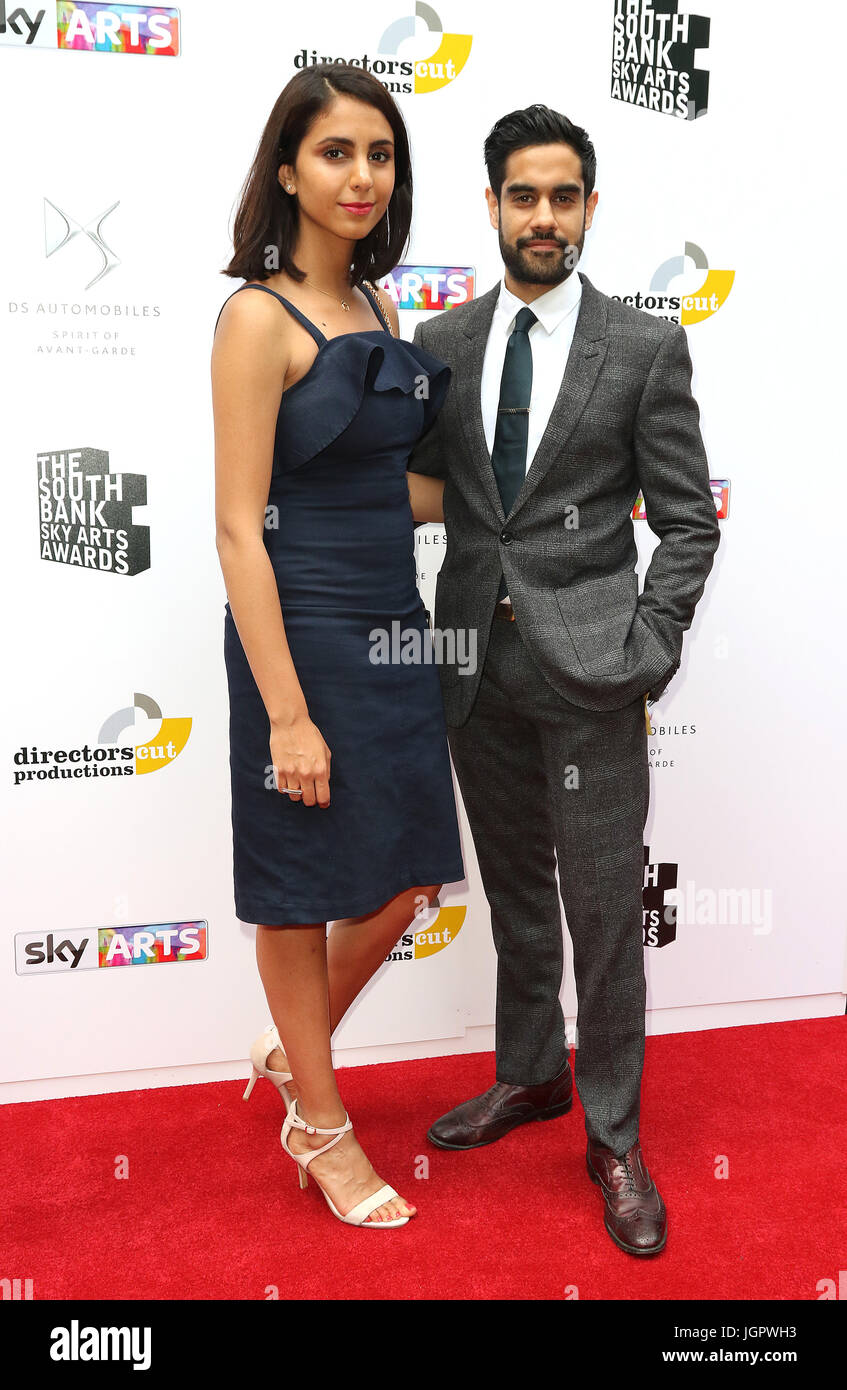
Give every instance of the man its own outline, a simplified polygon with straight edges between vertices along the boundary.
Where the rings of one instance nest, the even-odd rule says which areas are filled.
[[[585,1112],[588,1172],[603,1192],[605,1227],[616,1244],[633,1255],[654,1254],[666,1244],[667,1214],[640,1147],[639,1120],[646,994],[642,931],[643,831],[648,809],[647,702],[658,698],[680,664],[682,642],[711,568],[719,537],[684,328],[607,298],[575,266],[597,206],[595,153],[585,131],[548,107],[536,105],[499,119],[486,140],[487,204],[505,267],[504,280],[479,298],[418,325],[413,339],[453,368],[449,398],[410,459],[409,470],[443,478],[447,547],[436,590],[435,627],[479,631],[476,673],[439,666],[449,741],[489,904],[497,956],[496,1083],[435,1121],[427,1137],[442,1148],[467,1149],[492,1142],[520,1123],[565,1114],[573,1101],[568,1049],[560,1001],[563,948],[554,861],[572,944],[578,1003],[577,1087]],[[642,489],[650,528],[660,537],[639,596],[631,510]]]

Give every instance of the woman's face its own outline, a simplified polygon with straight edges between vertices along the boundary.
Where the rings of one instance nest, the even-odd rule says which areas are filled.
[[[315,120],[300,145],[294,165],[281,165],[278,176],[286,196],[297,198],[300,215],[348,240],[359,239],[371,232],[384,215],[393,192],[395,179],[394,140],[391,126],[378,109],[348,96],[339,94]]]

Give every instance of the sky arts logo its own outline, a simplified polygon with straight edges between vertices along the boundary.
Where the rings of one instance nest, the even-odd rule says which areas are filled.
[[[721,480],[710,480],[710,487],[716,508],[717,519],[726,519],[728,515],[730,480],[723,479]],[[647,513],[642,492],[640,490],[631,514],[633,520],[647,520]]]
[[[718,311],[726,301],[733,286],[735,274],[733,270],[710,270],[706,254],[697,244],[686,241],[683,255],[669,258],[656,269],[650,284],[650,292],[644,297],[639,290],[633,295],[612,294],[612,298],[686,327],[706,320]],[[689,292],[679,288],[672,294],[666,293],[673,279],[691,274],[686,261],[691,261],[698,272],[707,272],[699,287]]]
[[[163,717],[156,700],[136,692],[133,706],[117,710],[105,720],[99,732],[97,745],[52,750],[23,745],[14,755],[13,784],[17,786],[68,779],[140,775],[160,770],[174,761],[186,746],[192,726],[191,717]],[[146,742],[120,746],[117,740],[128,725],[140,722],[160,721],[157,733]]]
[[[355,55],[328,55],[316,49],[301,49],[293,60],[295,68],[302,69],[321,63],[348,63],[376,75],[390,93],[397,94],[421,94],[440,90],[454,81],[467,62],[472,44],[472,35],[443,32],[441,18],[431,6],[418,0],[414,8],[414,14],[407,14],[393,21],[384,31],[377,45],[377,53],[390,57],[372,57],[366,53]]]
[[[415,931],[403,935],[398,942],[395,949],[386,959],[390,962],[416,960],[435,955],[455,940],[464,922],[467,911],[466,906],[440,907],[437,896],[432,905],[415,918]]]
[[[611,98],[690,121],[707,113],[710,71],[697,66],[697,50],[709,46],[710,18],[702,16],[676,13],[679,0],[614,0]]]
[[[76,930],[65,933],[52,932],[18,933],[15,937],[16,973],[20,975],[96,969],[121,966],[198,961],[208,959],[207,921],[196,921]]]
[[[475,273],[473,267],[455,267],[411,265],[404,264],[398,266],[378,283],[393,300],[398,309],[421,310],[444,310],[463,304],[474,298]]]
[[[40,555],[43,560],[132,577],[150,568],[150,527],[134,521],[134,509],[147,504],[147,477],[142,473],[110,471],[108,451],[82,447],[37,455]]]
[[[7,0],[0,0],[0,44],[91,52],[135,54],[145,56],[178,56],[180,52],[180,12],[176,8],[125,4],[115,6],[71,0],[53,0],[30,11],[24,6],[9,7]]]

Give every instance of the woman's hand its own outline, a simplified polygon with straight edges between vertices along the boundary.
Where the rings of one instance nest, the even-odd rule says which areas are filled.
[[[301,714],[288,724],[271,724],[270,749],[278,791],[296,801],[302,796],[303,804],[327,807],[330,803],[329,781],[331,752],[318,729],[306,714]],[[297,795],[287,792],[286,788],[296,789]]]

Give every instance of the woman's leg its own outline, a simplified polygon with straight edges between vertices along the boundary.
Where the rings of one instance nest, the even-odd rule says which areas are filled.
[[[327,954],[330,1033],[334,1032],[354,1000],[382,964],[405,929],[413,922],[415,915],[426,903],[430,905],[442,885],[437,884],[411,888],[397,895],[373,913],[334,921],[327,938]],[[265,1063],[272,1070],[296,1072],[279,1049],[274,1049]],[[296,1083],[288,1083],[288,1089],[294,1097],[298,1093]]]
[[[415,887],[398,894],[376,912],[363,916],[338,920],[332,924],[328,938],[328,955],[330,1026],[333,1033],[352,1003],[386,958],[417,912],[432,902],[442,884]]]
[[[368,978],[373,974],[414,914],[416,893],[438,890],[411,890],[386,904],[378,913],[334,924],[343,928],[331,950],[334,968],[331,992],[326,924],[257,927],[257,962],[272,1016],[277,1024],[286,1054],[282,1059],[277,1049],[272,1057],[297,1076],[298,1112],[309,1124],[326,1128],[344,1124],[345,1109],[339,1096],[332,1067],[330,1033]],[[342,1215],[382,1185],[352,1131],[310,1165],[310,1170],[319,1178]],[[396,1216],[413,1214],[416,1208],[397,1197],[377,1209],[368,1220],[389,1220]],[[288,1141],[294,1153],[322,1147],[327,1137],[293,1130]],[[369,938],[365,945],[346,930],[354,925]]]

